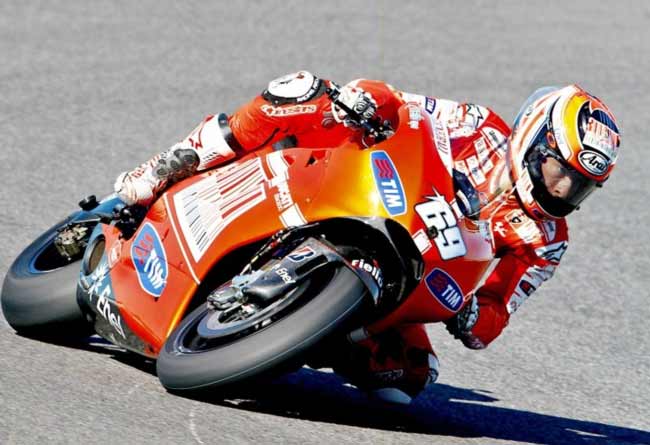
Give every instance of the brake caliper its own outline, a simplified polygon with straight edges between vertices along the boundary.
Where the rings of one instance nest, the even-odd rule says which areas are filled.
[[[60,255],[70,261],[82,254],[86,247],[89,235],[89,228],[83,225],[72,225],[62,228],[56,236],[54,242],[56,248]]]

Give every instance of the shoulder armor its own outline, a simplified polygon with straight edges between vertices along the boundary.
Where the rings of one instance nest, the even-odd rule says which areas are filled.
[[[299,104],[321,96],[325,92],[326,88],[325,82],[315,76],[307,71],[301,71],[286,75],[271,81],[268,85],[267,89],[263,91],[262,96],[263,98],[274,105]]]

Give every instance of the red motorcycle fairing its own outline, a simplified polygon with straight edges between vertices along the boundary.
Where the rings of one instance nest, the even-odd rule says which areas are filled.
[[[418,119],[412,105],[405,105],[399,111],[400,124],[392,137],[366,150],[352,143],[331,149],[296,148],[279,151],[268,149],[256,152],[225,166],[187,179],[171,187],[153,205],[136,233],[128,240],[122,239],[118,230],[111,226],[103,226],[115,302],[124,322],[143,342],[148,355],[155,356],[171,332],[181,320],[199,285],[227,254],[241,247],[267,238],[282,229],[341,217],[379,217],[392,219],[407,229],[425,262],[424,279],[396,311],[367,328],[373,332],[401,322],[432,322],[447,319],[462,307],[466,295],[476,287],[493,257],[490,234],[462,215],[457,205],[451,177],[433,142],[431,124],[428,119]]]

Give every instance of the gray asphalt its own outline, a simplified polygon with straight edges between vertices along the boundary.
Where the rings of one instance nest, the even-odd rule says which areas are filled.
[[[513,318],[504,335],[485,351],[467,351],[438,325],[429,330],[442,364],[440,383],[402,411],[379,407],[329,373],[307,370],[229,401],[183,399],[166,393],[157,381],[151,364],[101,344],[58,346],[19,337],[0,319],[0,443],[401,443],[483,444],[492,443],[577,444],[650,443],[650,331],[647,191],[648,187],[650,3],[642,1],[464,2],[298,2],[106,2],[73,0],[62,2],[4,0],[0,5],[0,276],[4,276],[13,258],[38,234],[73,209],[80,197],[108,192],[115,176],[183,137],[205,114],[231,110],[261,91],[270,79],[302,68],[341,82],[360,77],[383,79],[404,90],[485,104],[511,120],[522,101],[538,86],[576,82],[603,98],[617,114],[622,131],[623,150],[617,170],[603,191],[570,218],[571,245],[555,278],[538,291]]]

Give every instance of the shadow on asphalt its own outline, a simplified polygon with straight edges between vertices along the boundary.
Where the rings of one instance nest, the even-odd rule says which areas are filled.
[[[550,445],[630,443],[637,444],[650,444],[650,432],[598,423],[488,405],[499,400],[488,392],[474,389],[465,389],[442,384],[437,384],[414,400],[409,407],[390,406],[370,399],[356,388],[348,386],[335,374],[304,368],[298,372],[285,376],[263,385],[258,384],[233,392],[227,398],[202,395],[191,397],[195,400],[246,410],[306,420],[409,433],[463,437],[480,437]]]
[[[478,437],[548,445],[597,444],[650,444],[650,432],[600,423],[579,420],[490,405],[499,400],[488,391],[460,388],[438,383],[418,396],[410,406],[393,406],[369,399],[366,394],[347,384],[336,374],[302,367],[299,371],[262,383],[247,383],[245,387],[230,389],[227,396],[223,394],[198,393],[190,397],[184,394],[180,396],[203,402],[250,411],[305,420],[408,433],[465,437]],[[113,359],[153,375],[157,374],[154,361],[124,350],[96,336],[85,339],[67,342],[56,341],[58,345],[110,355]]]

